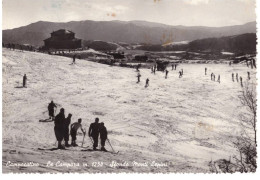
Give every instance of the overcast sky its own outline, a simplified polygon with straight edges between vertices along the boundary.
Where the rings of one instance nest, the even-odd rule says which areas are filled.
[[[154,22],[158,22],[171,25],[202,26],[223,26],[243,24],[252,21],[256,21],[255,8],[255,0],[3,0],[3,29],[9,29],[26,25],[38,21],[44,21],[61,22],[87,20],[105,21],[112,20],[121,20],[125,21],[134,20],[142,20]]]

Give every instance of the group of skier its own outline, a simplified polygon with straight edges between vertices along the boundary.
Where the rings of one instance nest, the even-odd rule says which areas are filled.
[[[86,130],[84,130],[81,123],[82,123],[82,119],[80,118],[79,117],[78,121],[72,124],[71,123],[72,114],[70,113],[69,112],[68,117],[65,117],[65,109],[61,107],[59,114],[58,113],[55,117],[55,108],[57,108],[56,104],[52,101],[51,102],[48,106],[49,115],[49,119],[53,120],[55,125],[54,128],[55,135],[58,142],[58,149],[65,149],[65,147],[75,146],[79,146],[76,143],[77,137],[77,133],[79,129],[81,130],[84,136],[83,141],[84,141],[85,136],[86,134]],[[101,142],[101,151],[107,151],[105,148],[105,143],[107,139],[107,130],[103,122],[99,123],[99,118],[95,118],[95,122],[90,124],[88,135],[90,137],[91,141],[93,144],[93,150],[97,150],[98,144],[98,139],[100,136]],[[71,136],[71,144],[69,144],[69,136]],[[63,139],[65,141],[65,145],[63,147],[62,143]]]

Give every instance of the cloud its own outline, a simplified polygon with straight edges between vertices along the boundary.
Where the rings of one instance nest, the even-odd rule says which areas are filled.
[[[192,5],[204,4],[208,4],[210,0],[184,0],[185,3]]]

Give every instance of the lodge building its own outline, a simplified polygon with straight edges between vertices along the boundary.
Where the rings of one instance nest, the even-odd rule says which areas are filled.
[[[62,29],[55,31],[51,33],[51,37],[47,39],[44,40],[44,47],[47,49],[74,49],[81,48],[81,39],[79,39],[75,38],[75,33],[71,31],[63,29]]]

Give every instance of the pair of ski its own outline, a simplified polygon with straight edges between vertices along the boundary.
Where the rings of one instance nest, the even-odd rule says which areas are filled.
[[[116,152],[112,146],[108,138],[107,140],[108,142],[113,151],[102,151],[105,152],[109,152],[113,154],[117,154],[120,152],[118,151]],[[83,146],[85,137],[85,133],[83,139],[82,144],[82,148]],[[94,142],[92,138],[90,137],[89,137],[92,143],[93,145],[94,143]],[[93,151],[95,151],[94,149]]]

